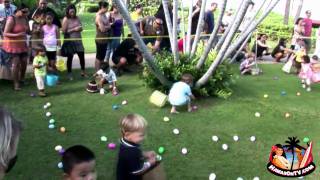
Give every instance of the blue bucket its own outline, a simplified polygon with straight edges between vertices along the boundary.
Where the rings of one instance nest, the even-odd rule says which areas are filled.
[[[55,75],[49,74],[51,75],[47,75],[46,78],[46,84],[49,86],[55,86],[57,83],[59,77],[56,75]]]

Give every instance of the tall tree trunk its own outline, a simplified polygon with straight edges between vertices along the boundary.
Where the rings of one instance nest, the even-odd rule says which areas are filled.
[[[172,26],[172,21],[170,15],[168,6],[169,4],[169,0],[162,0],[163,9],[165,14],[166,23],[168,31],[170,42],[172,48],[173,44],[173,42],[172,39],[173,41],[172,29],[173,31]]]
[[[184,3],[184,2],[185,1],[181,0],[181,12],[182,16],[181,17],[183,29],[182,27],[183,36],[182,34],[183,42],[183,53],[186,53],[186,37],[185,39],[186,34],[185,23],[185,19],[184,6],[185,8]]]
[[[238,50],[233,57],[230,62],[233,63],[236,59],[238,55],[239,55],[243,48],[244,48],[251,37],[252,36],[252,32],[246,39]]]
[[[225,40],[229,33],[233,25],[234,25],[237,18],[240,10],[245,0],[242,0],[239,6],[238,7],[236,14],[235,13],[232,21],[228,26],[224,33],[220,38],[217,44],[215,45],[214,46],[214,47],[216,51],[219,51],[221,47],[225,41]]]
[[[145,59],[150,70],[157,78],[162,84],[166,86],[170,86],[172,83],[166,79],[166,78],[162,72],[159,69],[154,62],[154,58],[151,54],[147,47],[140,36],[135,25],[132,20],[126,7],[121,0],[113,0],[113,3],[116,5],[119,10],[119,11],[127,23],[130,30],[133,38],[137,44],[140,50],[143,54],[144,59]]]
[[[284,25],[288,25],[290,13],[290,9],[291,5],[289,4],[291,4],[291,0],[286,0],[285,12],[283,22]]]
[[[173,0],[173,27],[172,36],[173,40],[172,41],[172,45],[171,47],[173,52],[174,58],[174,63],[177,64],[179,63],[179,56],[177,40],[177,31],[178,25],[177,21],[178,17],[178,0]]]
[[[234,24],[231,29],[223,44],[221,49],[218,54],[216,58],[207,71],[197,82],[196,85],[198,88],[205,84],[209,79],[212,75],[218,66],[223,60],[225,52],[226,52],[227,48],[231,43],[242,21],[243,20],[248,8],[250,3],[252,3],[252,0],[245,0],[244,3],[244,5],[239,7],[239,13],[236,19]]]
[[[194,0],[191,0],[191,3],[189,7],[188,23],[187,39],[186,41],[187,43],[186,47],[187,47],[186,49],[187,53],[190,53],[191,49],[191,36],[192,24],[192,20],[193,4]]]
[[[267,9],[259,18],[259,19],[253,22],[248,29],[241,34],[229,48],[228,46],[228,49],[224,57],[224,59],[225,59],[231,56],[232,52],[234,52],[235,51],[237,47],[239,47],[242,42],[248,37],[250,33],[254,31],[259,24],[267,17],[274,7],[278,4],[280,0],[275,0],[274,2],[270,4],[270,5]]]
[[[304,1],[303,0],[299,0],[299,3],[297,11],[294,19],[294,23],[297,21],[300,16]]]
[[[203,31],[204,21],[204,17],[205,13],[206,5],[207,0],[202,0],[201,8],[199,17],[197,27],[196,33],[192,47],[191,53],[190,57],[192,58],[196,52],[197,48],[200,38],[200,36]]]
[[[197,64],[197,69],[200,69],[202,67],[206,60],[212,48],[212,46],[217,37],[218,32],[222,22],[222,19],[224,15],[227,3],[227,0],[223,0],[223,3],[222,1],[220,12],[217,23],[216,24],[214,30],[211,34],[206,47],[205,48],[204,52],[200,58],[200,59]]]

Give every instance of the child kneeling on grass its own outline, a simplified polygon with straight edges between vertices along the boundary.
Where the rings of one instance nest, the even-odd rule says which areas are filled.
[[[45,89],[45,78],[47,73],[48,61],[48,57],[47,59],[46,54],[45,47],[42,45],[38,45],[40,46],[36,48],[36,55],[33,61],[33,65],[35,77],[36,79],[37,87],[39,91],[39,93],[38,93],[40,97],[44,97],[46,96]]]
[[[252,70],[252,68],[255,64],[254,60],[255,56],[253,53],[249,53],[244,61],[241,62],[240,66],[239,70],[240,68],[241,75],[250,74],[251,74]]]
[[[169,93],[169,101],[172,106],[171,111],[171,113],[179,113],[176,109],[177,106],[187,105],[188,107],[188,112],[192,112],[193,109],[191,103],[191,99],[195,99],[194,95],[192,94],[191,87],[190,87],[193,83],[193,76],[190,74],[183,74],[181,78],[181,81],[174,83]]]
[[[108,63],[104,63],[101,65],[101,69],[100,69],[93,75],[96,77],[98,76],[100,78],[99,83],[100,88],[100,92],[105,90],[103,88],[104,84],[108,83],[109,84],[109,88],[112,93],[112,95],[116,96],[119,93],[117,88],[116,85],[117,80],[115,72],[109,67]]]
[[[62,159],[63,169],[64,175],[63,173],[64,180],[78,180],[82,179],[89,180],[96,180],[97,178],[97,174],[95,168],[96,165],[94,153],[89,149],[81,145],[76,145],[67,149],[63,154]]]
[[[147,121],[141,116],[137,114],[129,114],[120,120],[120,127],[122,135],[120,142],[120,147],[118,156],[117,171],[117,180],[141,180],[143,175],[149,170],[150,170],[156,166],[156,153],[152,151],[146,152],[141,152],[140,145],[144,139],[145,135],[145,131],[147,126]]]

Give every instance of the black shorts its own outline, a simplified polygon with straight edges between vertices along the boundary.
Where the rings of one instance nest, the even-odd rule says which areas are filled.
[[[100,61],[104,61],[106,55],[106,51],[107,49],[108,43],[97,43],[96,41],[96,59]]]
[[[46,51],[46,55],[49,61],[56,61],[56,57],[57,53],[56,51]]]
[[[121,57],[122,56],[114,56],[112,57],[112,61],[115,65],[119,64]]]

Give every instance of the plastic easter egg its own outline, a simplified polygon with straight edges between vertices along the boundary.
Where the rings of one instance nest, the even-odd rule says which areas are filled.
[[[113,104],[112,109],[115,110],[119,109],[119,106],[118,105],[114,105]]]
[[[65,133],[66,132],[66,128],[64,127],[60,127],[60,131],[61,133]]]
[[[63,163],[61,162],[58,163],[58,168],[61,169],[63,168]]]
[[[285,118],[289,118],[291,116],[290,113],[286,112],[288,113],[285,113]]]
[[[52,115],[51,112],[47,112],[46,115],[48,117],[50,117]]]
[[[255,115],[255,117],[261,117],[261,114],[258,112],[256,112]]]
[[[116,148],[116,144],[114,143],[109,143],[108,146],[108,148],[112,150]]]
[[[102,142],[106,142],[107,141],[107,137],[105,136],[101,136],[100,139]]]
[[[36,97],[36,94],[32,92],[28,95],[30,95],[30,97]]]
[[[63,148],[59,150],[58,153],[62,156],[64,154],[65,150]]]
[[[219,140],[218,136],[212,136],[212,140],[215,142],[217,142]]]
[[[100,94],[103,95],[105,94],[105,91],[102,87],[100,90]]]
[[[215,180],[216,178],[216,174],[215,173],[211,173],[209,176],[209,180]]]
[[[122,100],[122,105],[127,105],[128,103],[127,99],[126,101],[125,99],[123,102]]]
[[[254,142],[256,139],[256,137],[255,136],[251,136],[250,139],[250,141]]]
[[[286,91],[281,91],[281,96],[285,96],[287,94]]]
[[[163,147],[159,147],[158,152],[159,154],[163,154],[165,152],[165,148]]]
[[[54,119],[50,119],[49,122],[50,124],[54,124],[55,122],[55,120]]]
[[[48,101],[46,104],[47,107],[50,107],[51,105],[50,101],[49,103]]]
[[[301,96],[301,93],[299,92],[296,93],[297,96]]]
[[[241,177],[238,177],[237,180],[245,180]]]
[[[170,121],[169,117],[165,117],[164,116],[163,121],[167,122]]]
[[[180,133],[178,129],[174,129],[173,132],[174,134],[178,135]]]
[[[259,180],[261,178],[258,177],[254,177],[253,180]]]
[[[228,145],[227,144],[223,144],[222,147],[223,150],[227,150],[228,149]]]
[[[311,140],[307,137],[304,137],[303,142],[305,143],[307,143]]]
[[[56,147],[55,145],[55,151],[59,151],[63,148],[62,147],[61,145],[57,145]]]
[[[156,161],[161,161],[162,160],[162,156],[158,155],[156,157]]]
[[[233,140],[236,141],[240,140],[239,139],[239,138],[236,134],[234,137],[233,135]]]
[[[50,129],[54,129],[55,127],[55,125],[53,124],[51,124],[47,127]]]
[[[181,153],[185,155],[189,152],[188,151],[187,148],[182,148]]]
[[[48,107],[49,106],[45,105],[44,104],[43,109],[47,109]]]
[[[268,94],[264,94],[264,98],[268,98]]]

